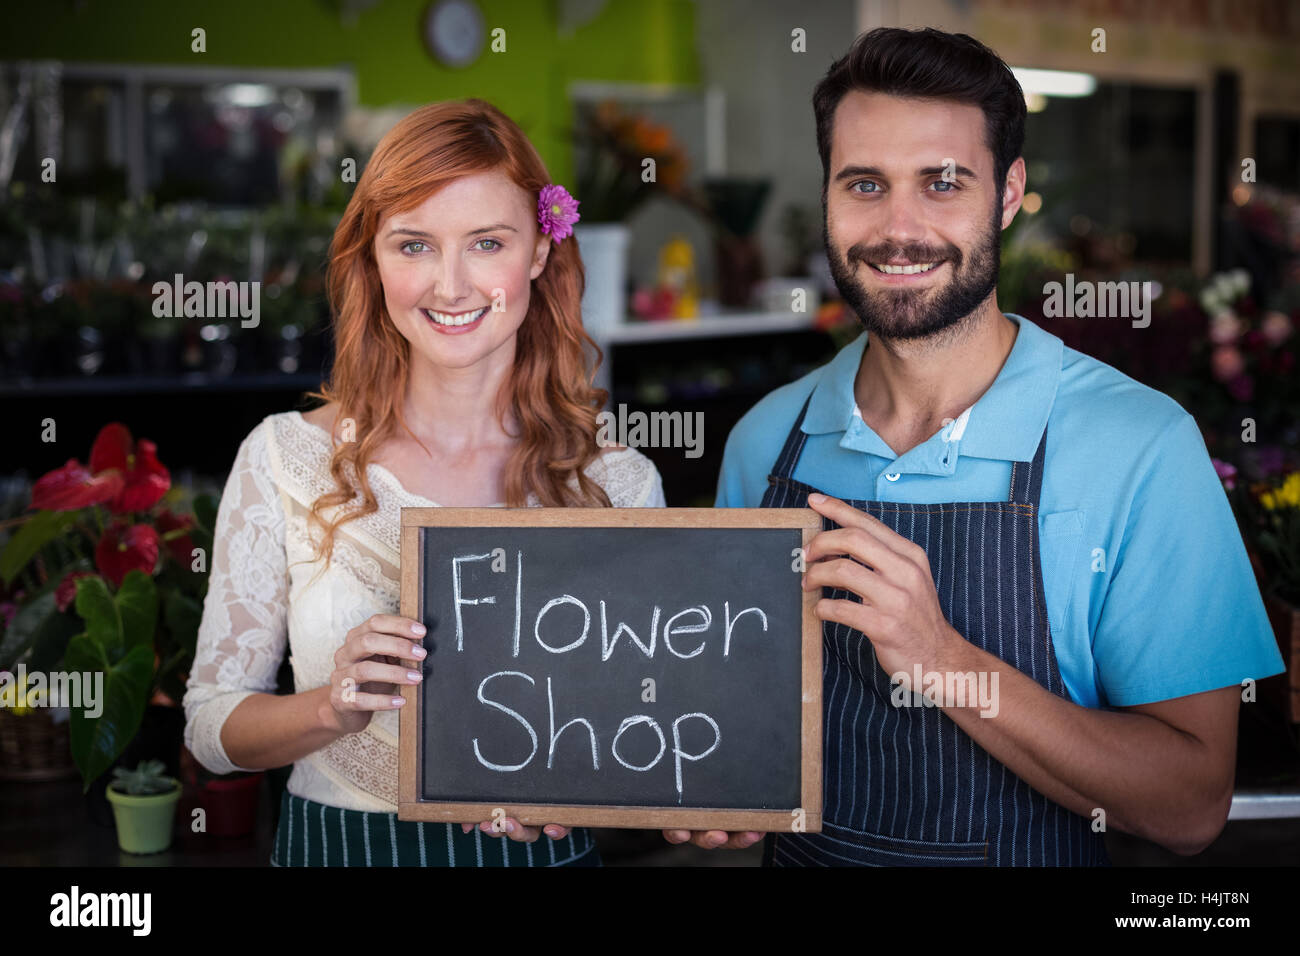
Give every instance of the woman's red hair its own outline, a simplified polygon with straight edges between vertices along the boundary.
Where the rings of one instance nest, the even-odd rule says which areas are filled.
[[[402,407],[410,364],[409,344],[388,316],[373,249],[380,217],[416,207],[444,186],[466,175],[499,170],[534,198],[551,181],[543,161],[518,125],[486,100],[470,99],[426,105],[405,116],[378,144],[335,231],[329,253],[327,287],[333,318],[335,360],[329,382],[307,396],[338,404],[337,421],[352,419],[359,440],[336,444],[329,467],[338,489],[315,500],[310,515],[327,529],[320,551],[329,558],[338,526],[379,509],[367,477],[368,460],[400,427],[418,442],[403,418]],[[504,481],[508,507],[524,506],[531,494],[544,506],[611,506],[607,494],[583,472],[599,454],[596,417],[608,394],[592,385],[602,353],[582,326],[580,306],[585,277],[575,236],[552,245],[543,271],[533,282],[528,310],[517,334],[514,367],[508,383],[497,396],[497,413],[504,429],[508,411],[518,426],[518,443],[507,464]],[[350,502],[357,495],[352,476],[359,482],[363,503],[330,524],[320,517],[323,510]]]

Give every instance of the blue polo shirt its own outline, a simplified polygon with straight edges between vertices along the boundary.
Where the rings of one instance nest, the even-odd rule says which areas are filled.
[[[809,435],[792,477],[835,497],[908,503],[1008,500],[1012,462],[1031,460],[1046,424],[1048,445],[1038,518],[1045,597],[1059,669],[1072,700],[1088,708],[1130,706],[1190,695],[1280,673],[1284,667],[1237,525],[1195,420],[1171,398],[1072,348],[1028,319],[1008,313],[1019,328],[1011,352],[990,388],[953,422],[899,456],[860,417],[853,386],[868,336],[864,333],[826,365],[762,398],[735,426],[726,443],[716,502],[717,507],[758,507],[786,436],[810,391],[813,395],[801,430]]]

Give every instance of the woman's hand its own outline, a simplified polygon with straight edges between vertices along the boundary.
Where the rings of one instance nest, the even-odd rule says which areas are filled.
[[[477,825],[480,830],[494,837],[506,836],[517,842],[531,843],[536,841],[544,830],[547,836],[552,839],[562,839],[569,834],[570,828],[551,823],[543,827],[525,827],[512,817],[504,817],[494,826],[493,821],[485,821]],[[462,832],[467,834],[474,829],[475,824],[465,822],[462,826]]]
[[[668,843],[677,844],[688,842],[704,849],[745,849],[762,839],[764,834],[760,832],[750,831],[729,832],[720,830],[698,830],[664,829],[663,834]]]
[[[398,685],[419,683],[423,676],[396,663],[400,659],[422,660],[427,654],[422,644],[425,628],[420,623],[400,616],[377,614],[348,632],[344,643],[335,653],[335,669],[331,675],[330,702],[335,725],[346,734],[357,733],[366,728],[374,711],[399,709],[404,703],[404,698],[396,696]],[[531,843],[539,840],[543,827],[525,827],[513,818],[504,817],[494,826],[493,821],[485,821],[478,826],[493,837],[507,836],[514,841]],[[569,828],[549,823],[544,829],[550,839],[562,839],[570,833]],[[469,833],[475,824],[462,824],[462,832]]]
[[[335,670],[331,673],[328,722],[345,735],[363,731],[376,710],[398,710],[406,701],[396,693],[399,685],[419,683],[423,675],[398,664],[399,659],[421,660],[428,654],[422,645],[425,629],[419,622],[395,615],[376,614],[348,632],[344,644],[334,653]]]

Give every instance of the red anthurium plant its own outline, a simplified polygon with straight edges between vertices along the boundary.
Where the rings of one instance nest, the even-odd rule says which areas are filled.
[[[116,422],[102,428],[93,445],[88,468],[72,458],[61,468],[50,472],[37,481],[32,490],[32,506],[36,508],[63,511],[104,503],[113,515],[149,510],[162,499],[170,487],[170,473],[157,459],[155,443],[145,440],[135,443],[126,427]]]
[[[138,731],[148,703],[178,703],[192,659],[206,588],[217,502],[210,494],[192,498],[192,514],[178,508],[185,493],[171,487],[170,471],[158,460],[156,444],[143,438],[136,442],[124,424],[110,423],[97,434],[86,466],[76,458],[39,478],[32,487],[29,511],[0,525],[0,598],[0,672],[24,663],[27,671],[103,673],[103,697],[93,716],[84,708],[71,710],[71,748],[86,787],[110,767]]]

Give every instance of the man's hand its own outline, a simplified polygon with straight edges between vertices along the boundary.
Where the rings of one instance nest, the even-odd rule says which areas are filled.
[[[1030,786],[1070,811],[1087,818],[1104,809],[1108,825],[1185,854],[1199,853],[1221,833],[1231,802],[1240,687],[1232,686],[1143,705],[1117,709],[1087,708],[1051,692],[1031,677],[962,637],[943,617],[925,550],[839,499],[811,493],[808,505],[842,527],[818,534],[809,542],[804,588],[831,586],[859,595],[863,602],[823,599],[814,607],[818,617],[851,626],[868,637],[886,674],[902,676],[911,691],[913,669],[919,664],[922,673],[1000,673],[998,714],[988,718],[975,707],[944,700],[944,712],[979,745]]]
[[[808,496],[809,506],[842,527],[814,535],[806,551],[807,569],[802,583],[805,590],[826,587],[844,589],[860,597],[862,604],[846,599],[822,598],[815,606],[816,617],[858,629],[872,641],[878,661],[888,676],[905,675],[903,685],[911,690],[913,668],[919,664],[922,673],[942,670],[956,644],[966,640],[949,625],[942,611],[925,549],[900,535],[875,518],[838,499],[815,493]]]

